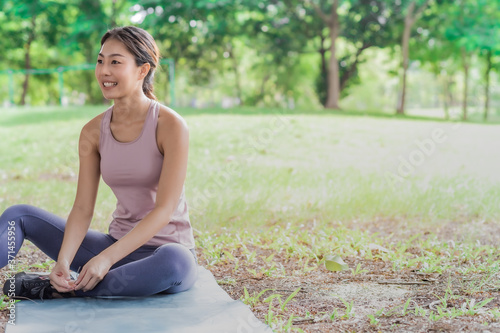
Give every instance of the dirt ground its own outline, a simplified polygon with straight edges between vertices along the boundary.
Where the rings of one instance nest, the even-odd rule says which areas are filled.
[[[307,273],[302,272],[304,267],[277,254],[273,259],[285,267],[288,275],[280,278],[249,274],[246,269],[235,269],[234,262],[228,261],[208,268],[214,275],[223,289],[234,299],[238,299],[244,295],[244,287],[251,296],[269,288],[260,298],[260,301],[273,294],[281,294],[284,301],[294,290],[300,287],[300,291],[286,306],[286,312],[280,312],[278,301],[272,303],[274,315],[288,320],[290,313],[294,315],[292,328],[299,328],[308,333],[325,332],[500,332],[500,321],[495,321],[483,315],[463,316],[449,320],[441,319],[433,322],[427,318],[412,314],[417,305],[425,310],[435,310],[447,288],[451,288],[456,295],[462,293],[463,276],[451,276],[447,274],[424,274],[411,270],[395,273],[390,263],[381,261],[354,259],[346,260],[350,267],[355,267],[359,262],[369,273],[354,275],[350,272],[331,272],[322,267]],[[496,223],[484,223],[480,226],[469,223],[452,222],[434,231],[444,241],[453,240],[457,243],[462,239],[473,237],[482,243],[500,247],[500,226]],[[386,222],[379,225],[370,224],[357,227],[384,235],[399,230],[395,236],[403,239],[416,232],[426,233],[425,227],[419,230],[406,228],[398,221]],[[18,257],[20,263],[29,264],[44,262],[47,258],[30,244],[24,246]],[[477,302],[493,297],[493,301],[487,304],[487,308],[500,307],[500,289],[468,295]],[[254,313],[260,320],[265,321],[265,316],[269,314],[269,303],[255,302]],[[374,323],[366,316],[382,309],[386,309],[386,315],[378,317]],[[2,326],[0,332],[4,332],[7,311],[0,312]],[[254,249],[265,257],[271,255],[270,250]],[[406,302],[410,297],[412,301],[407,306],[407,315],[401,315]],[[197,249],[202,266],[206,261],[203,257],[201,249]],[[233,255],[243,263],[245,257],[237,253]],[[450,299],[448,306],[461,307]],[[1,282],[2,286],[5,278],[2,273]],[[336,317],[332,322],[332,315],[336,311]],[[258,267],[259,261],[253,264]],[[251,263],[246,268],[252,268]]]
[[[235,279],[235,283],[221,285],[234,300],[240,298],[244,293],[245,286],[250,295],[266,289],[274,289],[265,293],[261,299],[274,293],[281,293],[284,299],[300,286],[300,291],[287,306],[288,312],[299,318],[293,320],[293,327],[301,328],[305,332],[466,332],[500,332],[500,321],[493,322],[483,315],[463,316],[449,320],[441,319],[433,322],[426,318],[410,314],[418,306],[427,310],[436,310],[436,306],[445,295],[445,291],[449,286],[455,295],[463,294],[463,277],[457,277],[446,274],[425,274],[412,270],[395,273],[390,264],[380,261],[346,260],[350,267],[356,267],[359,263],[370,272],[354,276],[349,272],[333,273],[322,267],[305,275],[299,273],[301,268],[281,258],[281,262],[291,274],[287,278],[251,277],[247,274],[235,275],[233,265],[221,265],[209,268],[218,280]],[[415,233],[430,234],[430,228],[443,242],[452,241],[457,242],[474,239],[484,245],[500,246],[500,224],[479,222],[450,222],[437,229],[433,227],[408,228],[400,221],[384,221],[378,224],[357,225],[361,229],[376,232],[381,236],[393,234],[395,239],[406,239]],[[487,304],[487,308],[500,308],[500,289],[466,295],[470,298],[474,298],[477,303],[489,298],[495,298]],[[263,321],[269,309],[267,304],[254,307],[254,314]],[[366,315],[375,313],[381,309],[388,309],[388,315],[377,318],[378,322],[374,325]],[[345,316],[346,305],[342,300],[352,302],[351,316]],[[463,302],[456,300],[448,300],[448,307],[454,306],[460,308]],[[331,314],[338,309],[338,317],[345,317],[332,322]],[[412,301],[408,304],[406,316],[400,315],[410,297]],[[480,277],[470,276],[470,280]],[[262,253],[266,256],[272,253]]]

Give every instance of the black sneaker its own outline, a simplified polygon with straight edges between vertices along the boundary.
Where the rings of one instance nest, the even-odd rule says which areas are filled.
[[[50,283],[49,276],[48,274],[38,273],[31,273],[19,272],[13,277],[7,279],[3,288],[3,294],[11,298],[45,299],[49,299],[53,298],[53,293],[57,292]]]

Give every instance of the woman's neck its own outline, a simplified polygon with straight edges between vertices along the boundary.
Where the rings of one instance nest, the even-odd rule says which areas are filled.
[[[113,113],[113,118],[119,122],[126,121],[133,121],[137,119],[142,119],[147,112],[150,106],[151,100],[142,93],[138,96],[129,96],[117,99],[114,100]]]

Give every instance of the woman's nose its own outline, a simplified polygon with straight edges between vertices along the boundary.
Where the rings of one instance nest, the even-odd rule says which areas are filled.
[[[103,63],[98,65],[98,68],[101,75],[109,75],[110,73],[110,66],[104,62]]]

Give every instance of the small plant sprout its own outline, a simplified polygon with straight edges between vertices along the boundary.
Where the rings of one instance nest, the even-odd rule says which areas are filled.
[[[370,325],[372,325],[373,326],[378,324],[379,323],[379,319],[377,319],[375,315],[371,314],[366,316],[370,319]]]
[[[361,268],[361,264],[359,262],[358,265],[357,264],[356,269],[353,269],[351,268],[352,275],[355,276],[368,272],[369,271]]]

